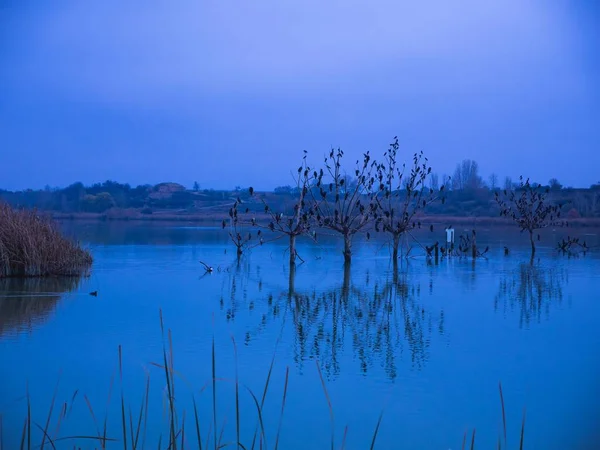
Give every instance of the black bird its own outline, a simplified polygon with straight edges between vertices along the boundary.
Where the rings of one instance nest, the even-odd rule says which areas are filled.
[[[253,187],[249,187],[249,192],[250,196],[252,196],[254,192],[254,191]]]
[[[91,296],[97,297],[98,293],[97,291],[93,291],[88,294]]]
[[[211,273],[213,272],[213,268],[202,261],[199,261],[204,267],[206,271],[206,272]]]
[[[505,246],[504,249],[504,255],[507,256],[509,255],[509,251],[508,247]]]
[[[222,222],[222,228],[223,230],[226,226],[226,222],[224,219]]]
[[[430,232],[433,232],[434,230],[434,229],[433,225],[430,225]]]

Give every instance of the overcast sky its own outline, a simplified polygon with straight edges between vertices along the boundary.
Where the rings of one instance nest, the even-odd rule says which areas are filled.
[[[6,0],[0,3],[0,188],[16,189],[113,180],[135,184],[175,181],[190,186],[196,179],[204,189],[252,185],[260,189],[291,183],[290,169],[296,168],[306,148],[312,161],[318,164],[331,146],[344,148],[351,164],[362,151],[381,154],[396,134],[408,160],[413,152],[423,150],[439,174],[451,174],[460,159],[478,160],[484,178],[494,171],[499,177],[525,175],[543,183],[555,176],[566,185],[588,186],[600,179],[600,1],[501,0],[177,0],[27,1]]]

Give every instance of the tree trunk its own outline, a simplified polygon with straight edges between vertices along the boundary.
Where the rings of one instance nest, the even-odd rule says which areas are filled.
[[[531,230],[529,231],[531,246],[531,258],[533,259],[535,255],[536,250],[534,237],[533,235],[533,231]]]
[[[393,237],[393,253],[392,257],[394,262],[397,263],[399,246],[400,240],[400,234],[394,234]]]
[[[344,252],[343,250],[344,259],[345,263],[349,263],[351,262],[352,252],[351,248],[352,244],[351,236],[349,233],[345,234],[344,235]]]
[[[243,253],[242,247],[241,246],[237,246],[237,252],[236,252],[238,260],[242,255]]]
[[[343,285],[342,290],[343,298],[348,299],[349,292],[350,288],[351,273],[350,268],[351,266],[349,261],[344,262],[344,270]]]
[[[290,267],[291,267],[295,265],[296,255],[296,235],[292,234],[290,236],[289,250],[290,252]]]
[[[288,299],[292,299],[295,294],[295,279],[296,269],[295,264],[291,264],[290,267],[288,283]]]

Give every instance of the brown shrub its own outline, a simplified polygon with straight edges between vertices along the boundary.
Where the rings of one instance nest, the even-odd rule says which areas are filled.
[[[92,264],[92,255],[78,244],[65,237],[51,219],[40,215],[34,210],[18,210],[0,202],[0,277],[33,277],[56,276],[79,276],[86,272]]]

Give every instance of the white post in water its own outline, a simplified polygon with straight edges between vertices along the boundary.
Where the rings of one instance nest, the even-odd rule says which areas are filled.
[[[455,236],[453,227],[451,225],[446,228],[446,233],[447,253],[449,257],[451,254],[451,250],[452,250],[454,246]]]

